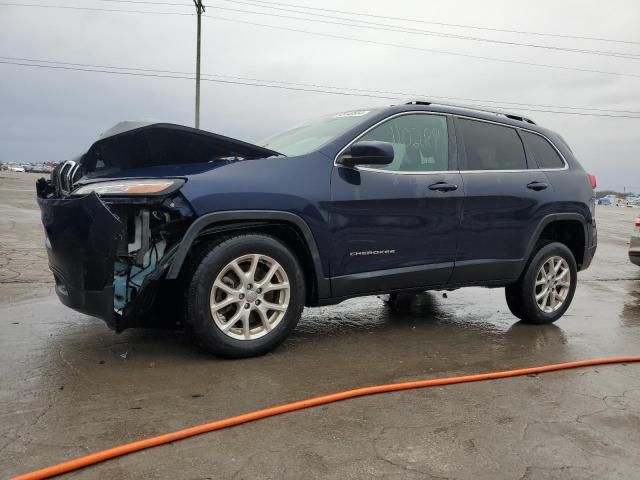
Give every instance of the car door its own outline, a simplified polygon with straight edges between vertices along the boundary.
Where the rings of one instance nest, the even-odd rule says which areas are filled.
[[[451,280],[452,284],[476,283],[517,279],[524,264],[532,225],[537,224],[544,214],[544,208],[552,197],[551,187],[544,172],[538,169],[532,158],[528,160],[519,130],[513,127],[476,119],[456,117],[455,122],[465,194],[463,213],[455,270]]]
[[[397,114],[378,123],[354,140],[370,140],[390,142],[394,149],[394,161],[386,166],[364,166],[350,168],[336,164],[332,172],[331,189],[331,217],[333,252],[331,264],[333,296],[340,297],[364,293],[446,284],[452,272],[463,200],[463,185],[456,164],[456,147],[451,120],[446,115],[415,111]]]

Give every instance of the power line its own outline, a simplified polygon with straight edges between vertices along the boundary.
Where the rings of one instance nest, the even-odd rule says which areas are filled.
[[[380,97],[389,99],[402,98],[416,98],[439,99],[476,102],[515,106],[516,108],[520,106],[529,107],[562,109],[588,111],[612,113],[623,113],[640,115],[640,111],[609,109],[560,105],[536,104],[499,100],[493,100],[464,97],[458,97],[431,95],[422,93],[367,89],[321,84],[293,82],[251,77],[220,74],[211,74],[201,73],[205,77],[216,77],[250,81],[261,82],[326,89],[334,89],[346,91],[393,95],[389,97]],[[178,75],[194,75],[194,73],[185,71],[141,68],[96,64],[77,63],[20,57],[0,56],[0,59],[22,62],[30,62],[84,67],[102,69],[124,70],[160,73]]]
[[[409,22],[457,28],[461,28],[515,34],[557,38],[607,42],[614,43],[636,45],[640,45],[640,41],[636,41],[599,37],[595,37],[532,31],[481,26],[431,21],[421,19],[383,15],[334,9],[315,7],[311,6],[261,0],[248,0],[251,4],[265,8],[275,8],[273,5],[288,7],[303,8],[306,10],[312,10],[356,16]],[[156,5],[171,6],[180,6],[191,7],[190,3],[175,3],[150,0],[95,0],[100,2]],[[7,3],[4,5],[12,5],[21,6],[22,4]],[[246,1],[237,1],[237,3],[249,3]],[[222,0],[227,1],[235,2],[233,0]],[[360,19],[353,21],[363,21]]]
[[[608,42],[626,44],[640,45],[640,41],[635,41],[597,37],[582,36],[563,34],[557,34],[545,32],[537,32],[524,30],[506,29],[494,27],[487,27],[464,24],[460,24],[430,21],[414,18],[398,17],[387,15],[378,15],[369,13],[349,11],[308,6],[304,4],[304,9],[309,10],[337,13],[361,17],[366,17],[390,20],[394,20],[459,28],[463,28],[506,33],[547,37],[596,41]],[[279,2],[259,0],[249,0],[255,4],[263,4],[302,8],[301,5]]]
[[[157,1],[133,0],[94,0],[96,1],[114,3],[138,4],[169,6],[180,6],[191,7],[194,5],[187,3],[176,3]]]
[[[505,63],[539,67],[562,70],[620,76],[640,78],[640,74],[636,74],[617,72],[569,67],[514,60],[504,59],[496,57],[491,57],[440,50],[388,42],[384,42],[334,34],[305,30],[250,21],[217,16],[215,17],[205,16],[212,19],[246,24],[313,35],[331,38],[334,38],[384,46],[449,55]]]
[[[28,67],[45,68],[85,72],[102,73],[118,75],[146,77],[195,80],[195,76],[175,75],[166,75],[158,73],[146,73],[120,70],[116,71],[110,70],[104,70],[89,68],[83,68],[61,65],[49,65],[33,63],[24,63],[0,60],[0,64],[4,64]],[[318,89],[308,89],[286,86],[254,83],[208,78],[203,78],[200,80],[218,83],[252,86],[267,87],[299,91],[325,93],[349,96],[356,96],[387,99],[393,99],[396,97],[389,97],[373,95],[349,93],[336,91],[325,91]]]
[[[317,17],[342,20],[343,22],[338,22],[313,18],[298,17],[273,13],[262,12],[253,10],[244,10],[220,6],[216,6],[216,9],[241,13],[261,15],[281,18],[299,20],[354,27],[358,28],[388,31],[418,35],[438,37],[469,41],[492,43],[511,46],[515,46],[587,54],[627,59],[640,60],[640,55],[631,53],[595,50],[566,47],[493,39],[482,37],[474,37],[463,35],[410,28],[389,24],[316,13],[252,3],[240,0],[220,0],[222,1],[282,11],[291,12]],[[358,23],[344,23],[345,21]]]
[[[159,73],[120,70],[118,71],[93,68],[82,68],[74,66],[62,65],[47,65],[43,63],[29,63],[0,60],[0,64],[14,65],[18,66],[87,72],[129,76],[161,78],[194,80],[194,76],[181,75],[175,74],[161,74],[163,71],[154,71]],[[203,81],[226,84],[271,88],[307,92],[331,94],[335,95],[397,100],[398,96],[391,96],[377,95],[370,93],[357,93],[334,90],[329,90],[317,88],[304,88],[287,85],[276,85],[266,83],[208,78],[202,78]],[[593,117],[624,118],[640,119],[640,116],[562,111],[533,108],[521,108],[520,109],[525,111]],[[478,108],[500,108],[500,105],[484,105],[474,104],[467,106]]]
[[[35,4],[11,3],[1,2],[0,6],[9,6],[26,7],[39,8],[60,9],[84,11],[107,12],[130,13],[134,13],[158,15],[168,15],[189,16],[193,16],[193,13],[179,12],[165,12],[145,10],[121,9],[111,9],[96,7],[67,6],[59,5]]]
[[[227,18],[218,16],[214,17],[204,15],[205,17],[225,21],[234,22],[275,29],[326,37],[391,47],[398,48],[463,57],[503,63],[514,64],[570,71],[629,77],[640,78],[640,74],[636,74],[579,68],[554,65],[544,64],[477,55],[433,49],[424,48],[415,46],[369,40],[353,37],[298,29],[238,19]],[[52,5],[32,4],[0,3],[0,6],[19,6],[53,8],[65,8],[77,10],[85,10],[115,12],[138,13],[169,15],[173,15],[192,16],[192,13],[171,12],[158,12],[131,10],[104,9],[88,7],[72,7]]]
[[[640,55],[622,52],[614,52],[535,44],[468,36],[441,32],[428,31],[381,23],[321,14],[265,5],[238,0],[221,0],[229,2],[303,14],[358,23],[347,23],[324,20],[263,12],[237,9],[218,6],[218,9],[239,13],[254,14],[274,17],[355,27],[419,35],[498,44],[569,52],[636,60],[640,60]],[[7,6],[51,8],[105,12],[136,13],[146,13],[162,15],[193,15],[185,12],[164,12],[144,10],[118,9],[40,4],[7,3],[3,1],[0,5]],[[166,2],[134,0],[96,0],[105,2],[155,6],[159,5],[166,6],[189,6],[191,5]]]

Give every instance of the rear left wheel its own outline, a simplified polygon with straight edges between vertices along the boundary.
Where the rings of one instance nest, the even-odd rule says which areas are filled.
[[[505,287],[505,294],[509,308],[514,315],[526,323],[539,324],[553,323],[563,315],[571,304],[577,284],[577,265],[571,250],[563,244],[556,242],[543,245],[536,253],[529,263],[522,277],[517,283]]]
[[[281,343],[296,325],[303,310],[305,294],[304,278],[298,261],[285,245],[273,237],[259,234],[251,234],[229,238],[216,245],[203,257],[190,282],[187,293],[187,319],[199,342],[210,352],[223,357],[246,357],[264,354]]]

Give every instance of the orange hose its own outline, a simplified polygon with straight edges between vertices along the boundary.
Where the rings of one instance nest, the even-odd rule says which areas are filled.
[[[206,433],[286,413],[348,399],[368,395],[412,389],[489,380],[549,372],[598,365],[640,362],[639,356],[587,360],[512,370],[471,375],[406,382],[360,388],[308,399],[255,411],[232,417],[129,443],[91,454],[18,476],[9,480],[39,480],[49,478],[76,470],[124,455]]]

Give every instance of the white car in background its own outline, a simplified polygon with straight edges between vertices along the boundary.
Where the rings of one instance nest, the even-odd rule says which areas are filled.
[[[14,172],[25,172],[25,168],[21,166],[9,166],[8,169],[9,171]]]
[[[633,232],[631,237],[630,244],[629,257],[631,262],[639,266],[640,266],[640,216],[635,221],[635,228]]]

